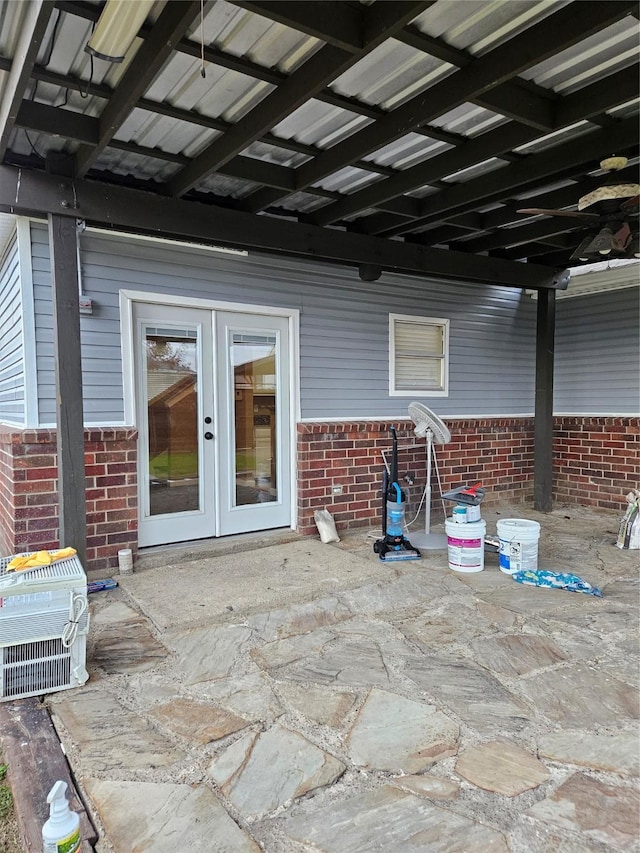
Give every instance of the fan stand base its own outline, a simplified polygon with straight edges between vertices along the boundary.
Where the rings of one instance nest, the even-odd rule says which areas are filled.
[[[411,533],[410,535],[411,543],[420,550],[447,550],[447,537],[445,534],[435,533]]]

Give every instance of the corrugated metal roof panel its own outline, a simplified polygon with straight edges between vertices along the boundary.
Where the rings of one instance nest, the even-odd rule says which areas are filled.
[[[390,166],[400,169],[408,168],[454,147],[447,143],[432,139],[416,133],[409,133],[362,159],[381,165]]]
[[[17,41],[23,20],[27,12],[27,5],[23,3],[10,2],[4,0],[0,5],[0,52],[5,56],[10,56],[14,55]]]
[[[638,60],[638,39],[640,24],[636,21],[635,26],[630,26],[627,17],[543,62],[523,73],[522,77],[559,93],[567,94],[605,77],[615,71],[631,65]]]
[[[294,168],[311,159],[310,156],[300,153],[293,152],[277,146],[268,144],[258,140],[250,145],[243,153],[247,156],[286,167]]]
[[[111,171],[120,175],[131,175],[142,180],[155,180],[159,182],[166,181],[182,167],[177,164],[158,159],[153,159],[131,152],[121,151],[112,147],[108,147],[102,153],[94,166],[98,170]]]
[[[538,153],[561,143],[584,136],[586,134],[595,130],[594,125],[587,122],[578,122],[578,123],[554,132],[539,138],[531,142],[514,149],[517,153]]]
[[[222,197],[228,196],[234,198],[244,198],[259,188],[259,185],[246,181],[225,176],[218,173],[209,176],[199,184],[198,189],[214,193]]]
[[[472,138],[497,127],[507,122],[507,118],[488,109],[468,103],[464,103],[431,121],[432,125],[448,131]]]
[[[318,209],[326,205],[329,201],[322,197],[303,192],[298,192],[279,202],[278,206],[286,210],[290,210],[300,213],[309,213]]]
[[[559,10],[562,6],[567,5],[568,0],[495,0],[489,3],[484,0],[464,0],[464,2],[451,2],[451,0],[439,0],[413,22],[416,27],[430,36],[443,38],[445,42],[459,49],[468,50],[473,56],[481,56],[538,21]]]
[[[317,182],[313,185],[327,190],[348,193],[363,189],[365,187],[382,179],[380,175],[357,168],[349,166],[331,174],[320,181]]]
[[[447,176],[443,180],[452,184],[465,182],[472,179],[507,166],[504,160],[492,158],[464,169],[458,171]]]
[[[321,148],[327,148],[371,123],[372,119],[311,99],[288,116],[274,128],[274,134],[284,138],[292,138],[300,142],[317,146]]]
[[[375,104],[386,110],[392,109],[447,76],[455,69],[450,65],[423,52],[392,39],[381,45],[359,61],[355,66],[344,73],[330,87],[341,94],[358,98],[366,103]]]
[[[244,57],[266,68],[276,68],[285,73],[290,73],[306,61],[323,44],[319,40],[254,13],[244,10],[222,0],[208,5],[204,22],[204,40],[205,44],[217,47],[237,57]],[[197,41],[201,40],[199,23],[194,26],[192,38]]]

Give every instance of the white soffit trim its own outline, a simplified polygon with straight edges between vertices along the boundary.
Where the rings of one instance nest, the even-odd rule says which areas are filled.
[[[573,298],[590,295],[595,293],[606,292],[627,288],[640,286],[640,260],[632,260],[628,261],[608,261],[572,269],[571,276],[567,290],[563,291],[556,291],[556,299],[562,299]],[[537,299],[537,291],[527,291],[533,300]]]

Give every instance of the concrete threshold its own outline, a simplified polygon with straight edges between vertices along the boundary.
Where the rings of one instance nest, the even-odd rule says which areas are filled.
[[[270,546],[283,544],[304,539],[301,535],[289,528],[278,529],[239,534],[217,538],[213,538],[145,548],[139,550],[135,560],[135,572],[142,571],[147,569],[173,565],[209,558],[250,551]]]

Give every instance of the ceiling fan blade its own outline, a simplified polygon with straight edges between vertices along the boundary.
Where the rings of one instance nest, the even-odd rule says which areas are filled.
[[[636,196],[629,198],[623,202],[620,206],[620,210],[627,212],[632,212],[637,211],[640,204],[640,195],[636,195]]]
[[[529,209],[520,209],[517,211],[519,214],[536,215],[556,216],[568,218],[575,218],[587,221],[589,220],[594,221],[599,219],[599,215],[595,214],[568,211],[537,208],[531,208]]]

